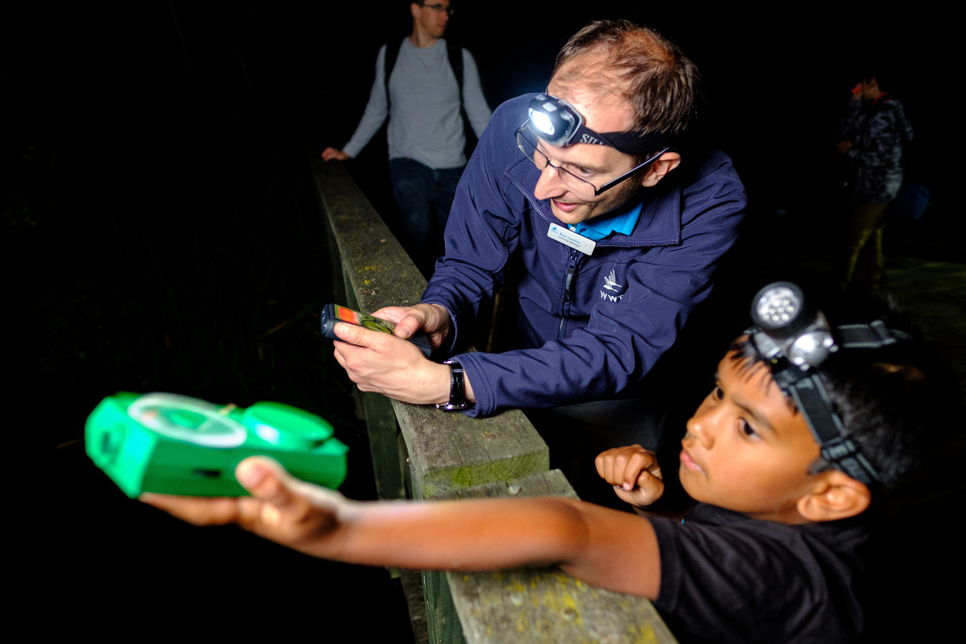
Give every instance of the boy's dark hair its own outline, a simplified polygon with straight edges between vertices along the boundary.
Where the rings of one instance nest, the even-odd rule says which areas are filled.
[[[825,314],[834,331],[837,325],[868,323],[882,319],[889,329],[903,332],[912,337],[874,349],[844,349],[830,355],[819,368],[835,412],[860,452],[875,468],[884,487],[891,488],[926,461],[929,452],[943,444],[945,435],[960,418],[961,395],[956,377],[945,362],[925,339],[920,329],[900,312],[894,303],[851,296],[830,301],[819,307]],[[748,366],[764,361],[746,339],[738,338],[731,347]],[[810,469],[813,473],[832,468],[820,458]]]
[[[694,111],[699,75],[695,65],[678,47],[654,31],[625,20],[604,20],[592,22],[571,37],[558,54],[552,76],[561,83],[568,83],[578,78],[612,92],[619,91],[633,107],[635,124],[632,131],[642,134],[656,132],[667,134],[680,134],[685,130]],[[567,74],[558,75],[567,62],[586,53],[602,54],[608,73],[597,76],[585,76],[578,70],[569,70]]]

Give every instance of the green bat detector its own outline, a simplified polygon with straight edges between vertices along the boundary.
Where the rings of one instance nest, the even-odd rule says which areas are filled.
[[[198,496],[239,496],[248,494],[235,479],[234,470],[238,463],[249,456],[263,455],[278,460],[294,477],[336,489],[346,477],[346,446],[333,437],[333,427],[320,417],[297,408],[275,402],[259,402],[247,408],[217,405],[190,397],[165,393],[138,394],[122,392],[102,400],[89,417],[85,427],[86,453],[128,496],[134,498],[143,492]]]

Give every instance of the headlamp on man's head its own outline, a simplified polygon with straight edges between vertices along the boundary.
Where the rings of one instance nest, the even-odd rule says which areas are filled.
[[[583,128],[585,136],[593,133],[583,126],[584,120],[581,114],[566,101],[549,95],[541,94],[530,101],[528,114],[532,131],[549,145],[561,147],[572,145],[576,136]],[[600,141],[595,136],[593,140]]]
[[[749,342],[759,356],[769,364],[775,381],[785,394],[792,397],[820,448],[823,459],[860,482],[871,484],[879,481],[879,474],[858,449],[832,406],[820,368],[830,354],[840,350],[875,349],[910,337],[906,334],[887,328],[883,320],[877,320],[869,324],[853,324],[831,327],[822,312],[811,307],[798,286],[789,282],[775,282],[761,289],[754,298],[751,313],[755,327],[748,330]]]
[[[551,146],[562,147],[581,143],[608,146],[628,154],[645,154],[669,146],[670,140],[668,136],[658,133],[640,134],[629,132],[598,133],[585,126],[583,117],[568,101],[546,94],[539,94],[529,102],[529,129],[538,137]]]

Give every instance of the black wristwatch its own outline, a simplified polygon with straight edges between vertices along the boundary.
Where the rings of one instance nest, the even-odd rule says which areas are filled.
[[[464,374],[463,369],[457,361],[451,359],[443,362],[443,364],[449,365],[451,374],[450,391],[449,399],[447,403],[437,403],[435,408],[445,411],[458,411],[465,410],[469,405],[466,400]]]

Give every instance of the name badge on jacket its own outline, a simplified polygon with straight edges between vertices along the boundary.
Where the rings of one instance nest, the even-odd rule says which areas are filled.
[[[548,232],[548,237],[565,245],[575,249],[587,255],[592,255],[596,246],[596,242],[557,224],[550,224]]]

